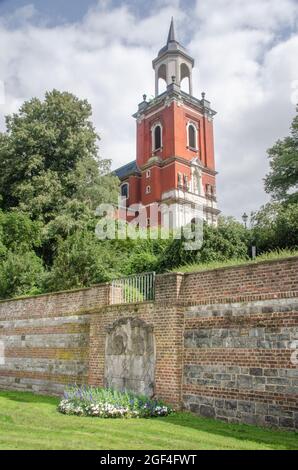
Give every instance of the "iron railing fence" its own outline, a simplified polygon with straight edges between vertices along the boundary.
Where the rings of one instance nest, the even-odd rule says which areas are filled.
[[[136,303],[148,301],[153,301],[155,298],[155,272],[150,272],[144,273],[138,275],[134,275],[114,280],[111,283],[111,304],[121,304]]]

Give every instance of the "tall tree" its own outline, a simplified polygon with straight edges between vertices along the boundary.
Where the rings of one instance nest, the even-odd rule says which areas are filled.
[[[298,113],[292,123],[290,135],[284,139],[278,141],[272,148],[268,150],[268,154],[270,161],[270,171],[265,180],[265,189],[267,193],[271,194],[274,200],[287,203],[298,202]]]
[[[46,93],[44,101],[35,98],[24,103],[18,112],[6,118],[7,131],[0,134],[0,208],[6,211],[16,211],[27,215],[33,220],[43,224],[41,245],[37,252],[43,259],[46,265],[51,265],[59,242],[79,229],[95,230],[95,209],[101,203],[116,202],[118,193],[118,179],[110,174],[110,161],[99,157],[98,150],[99,138],[91,122],[92,108],[86,100],[81,100],[69,93],[54,90]]]
[[[25,212],[29,213],[32,218],[41,220],[46,223],[56,217],[70,199],[77,198],[93,209],[101,202],[109,202],[115,199],[117,192],[118,181],[115,177],[109,176],[109,161],[100,159],[98,155],[98,145],[99,138],[90,120],[92,111],[90,106],[86,100],[80,100],[70,93],[54,90],[45,94],[44,102],[36,98],[24,103],[18,112],[6,118],[7,132],[0,134],[0,162],[1,170],[0,181],[1,207],[5,209],[18,208]]]

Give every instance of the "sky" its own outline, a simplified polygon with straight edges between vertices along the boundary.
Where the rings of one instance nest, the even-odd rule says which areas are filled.
[[[256,210],[269,200],[263,189],[263,179],[268,170],[268,159],[266,151],[278,139],[288,135],[298,97],[298,0],[162,0],[144,1],[140,0],[0,0],[0,131],[5,129],[4,116],[18,110],[23,101],[36,96],[42,98],[47,90],[56,89],[72,92],[81,98],[87,98],[93,109],[93,122],[101,137],[100,155],[111,160],[114,168],[135,159],[135,123],[132,117],[145,92],[150,98],[154,93],[154,75],[151,62],[166,41],[171,15],[175,18],[177,37],[195,59],[194,80],[194,95],[200,97],[203,90],[217,113],[214,124],[216,159],[218,173],[217,194],[219,207],[225,215],[233,215],[239,219],[243,213]]]

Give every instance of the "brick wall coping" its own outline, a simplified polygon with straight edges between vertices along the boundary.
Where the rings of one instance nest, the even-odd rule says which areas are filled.
[[[88,291],[93,289],[99,287],[109,286],[110,285],[109,281],[104,283],[96,284],[92,285],[89,287],[84,287],[66,290],[49,292],[46,293],[27,296],[22,296],[11,298],[4,299],[0,299],[0,304],[3,303],[12,302],[22,300],[27,300],[39,298],[43,298],[51,296],[57,296],[65,294],[70,294],[80,292]]]

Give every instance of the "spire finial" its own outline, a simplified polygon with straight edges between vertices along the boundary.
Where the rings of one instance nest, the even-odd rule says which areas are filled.
[[[169,44],[169,42],[174,42],[176,41],[175,34],[174,22],[174,18],[172,16],[171,21],[168,37],[167,44]]]

